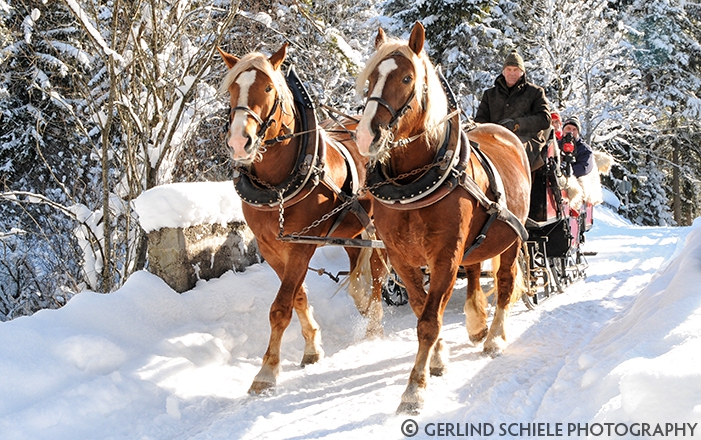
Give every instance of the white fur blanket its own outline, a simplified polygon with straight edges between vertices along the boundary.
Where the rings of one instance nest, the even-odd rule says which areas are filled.
[[[594,151],[594,158],[596,166],[594,170],[587,174],[578,178],[572,175],[566,180],[565,187],[570,202],[570,206],[574,209],[579,210],[584,202],[596,205],[603,201],[603,197],[600,179],[600,174],[607,174],[609,173],[614,161],[613,157],[607,153],[599,151]]]

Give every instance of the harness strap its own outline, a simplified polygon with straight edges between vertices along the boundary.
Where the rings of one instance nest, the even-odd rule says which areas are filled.
[[[463,254],[463,260],[483,242],[489,228],[496,219],[500,220],[512,228],[518,234],[522,241],[526,241],[528,237],[528,232],[518,219],[508,208],[488,199],[481,189],[472,178],[465,173],[462,173],[459,180],[459,184],[471,195],[477,200],[480,205],[484,207],[490,216],[473,243]]]
[[[473,143],[473,150],[476,154],[475,155],[479,161],[488,177],[490,188],[495,198],[496,203],[503,205],[502,200],[505,193],[502,179],[498,171],[491,160],[489,159],[479,147],[479,143]]]
[[[360,186],[359,176],[355,162],[350,152],[343,143],[335,139],[329,138],[323,130],[322,132],[324,141],[340,152],[347,166],[351,181],[351,193],[354,194],[358,193]]]
[[[337,195],[342,202],[346,201],[348,197],[336,183],[331,179],[326,171],[327,164],[325,164],[322,183],[323,183],[333,192]],[[326,235],[327,236],[331,236],[342,222],[348,212],[347,208],[341,211],[339,216],[338,216]]]
[[[477,248],[479,247],[486,238],[487,231],[499,214],[497,212],[493,212],[490,216],[478,235],[472,245],[467,249],[465,251],[462,258],[464,260]]]
[[[392,117],[388,124],[388,128],[393,128],[397,124],[399,120],[407,111],[411,109],[411,105],[410,104],[416,94],[415,90],[412,90],[411,94],[403,106],[397,110],[393,109],[393,108],[387,101],[380,97],[374,97],[372,96],[367,98],[367,102],[374,101],[386,108],[390,113]]]
[[[496,219],[502,221],[512,228],[519,236],[522,241],[526,241],[528,237],[528,233],[526,229],[519,220],[504,204],[500,203],[500,197],[496,197],[498,201],[493,201],[489,200],[483,191],[469,175],[464,171],[464,164],[460,163],[460,167],[459,184],[484,207],[491,218],[496,214]],[[492,162],[488,160],[484,162],[480,161],[488,176],[491,188],[504,188],[500,178],[498,184],[496,180],[498,174],[487,170],[494,170]],[[472,146],[472,150],[478,152],[483,155],[477,143],[471,141],[468,143]],[[488,221],[485,228],[488,228],[493,220]],[[495,189],[495,196],[499,191]],[[474,250],[471,245],[470,252]],[[482,232],[487,232],[484,227]],[[479,158],[479,153],[475,155]]]
[[[358,219],[366,231],[371,234],[374,234],[375,228],[370,216],[355,197],[351,201],[347,207],[342,210],[326,236],[330,236],[341,223],[348,212],[352,212]],[[341,153],[349,173],[350,185],[351,194],[358,194],[360,185],[359,178],[355,162],[349,150],[341,142],[325,137],[326,142]],[[347,194],[330,178],[328,173],[324,172],[322,182],[337,195],[342,202],[346,202],[351,197]]]

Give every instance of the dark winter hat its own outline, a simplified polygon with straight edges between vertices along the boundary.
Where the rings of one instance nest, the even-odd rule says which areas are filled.
[[[511,66],[515,66],[525,72],[525,65],[522,57],[514,50],[509,53],[505,60],[503,67]]]
[[[581,134],[582,132],[581,125],[580,121],[577,116],[571,116],[565,122],[564,121],[563,128],[568,125],[572,125],[577,128],[578,132]]]

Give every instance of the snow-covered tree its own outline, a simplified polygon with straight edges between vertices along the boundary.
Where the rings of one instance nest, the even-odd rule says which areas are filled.
[[[43,220],[48,217],[29,214],[34,209],[64,220],[56,236],[66,237],[72,244],[61,248],[79,250],[73,259],[60,258],[72,267],[64,271],[74,282],[69,289],[79,291],[83,286],[107,292],[119,286],[131,273],[145,264],[145,238],[137,223],[129,202],[144,190],[163,183],[208,177],[227,178],[229,170],[222,129],[226,126],[226,100],[215,92],[226,70],[216,50],[217,45],[239,55],[255,50],[271,53],[285,41],[292,42],[289,59],[321,103],[333,105],[346,112],[354,107],[354,75],[372,46],[370,36],[378,29],[372,2],[328,1],[311,3],[294,1],[176,2],[105,3],[100,1],[66,0],[62,2],[22,3],[19,9],[8,2],[9,28],[17,38],[2,45],[3,71],[0,101],[4,137],[0,165],[6,185],[0,197],[4,214],[0,231],[8,231],[20,217]],[[42,257],[30,254],[40,246],[12,246],[16,261],[38,261]],[[78,177],[58,173],[51,161],[61,156]],[[42,237],[31,232],[11,239],[26,244],[28,237]],[[52,123],[61,128],[53,140],[48,135]],[[82,275],[73,278],[77,265],[82,259]],[[51,148],[46,161],[40,154]],[[7,270],[0,277],[20,272]],[[49,182],[39,186],[30,182]]]
[[[69,205],[89,195],[96,169],[88,165],[89,149],[82,141],[86,131],[76,111],[80,75],[86,72],[85,53],[70,43],[79,33],[71,24],[72,18],[67,9],[60,4],[53,4],[50,9],[44,2],[0,2],[1,28],[10,31],[2,35],[0,51],[0,235],[12,230],[20,230],[22,234],[13,234],[3,242],[3,265],[0,269],[0,284],[4,290],[5,305],[16,302],[7,308],[13,317],[30,312],[36,305],[63,304],[67,296],[64,292],[79,290],[81,254],[71,233],[73,226],[72,218],[44,203],[34,203],[42,199],[29,194],[42,194],[58,205]]]
[[[52,9],[47,8],[40,2],[21,2],[10,7],[5,22],[13,31],[0,52],[0,128],[0,179],[5,187],[12,188],[23,185],[24,189],[40,191],[57,186],[63,186],[69,198],[74,192],[73,186],[80,186],[85,168],[75,168],[73,160],[80,160],[86,153],[80,145],[80,139],[85,133],[75,112],[75,101],[79,84],[75,78],[86,71],[86,54],[68,42],[78,34],[76,29],[70,26],[70,16],[67,10],[58,5]]]
[[[657,0],[649,1],[636,0],[624,9],[628,26],[635,30],[630,39],[635,61],[644,75],[643,88],[647,106],[655,110],[655,116],[651,126],[659,135],[653,145],[640,145],[639,147],[651,149],[655,160],[668,177],[666,191],[674,211],[676,223],[687,224],[699,213],[699,206],[693,194],[698,194],[698,182],[696,177],[701,173],[701,151],[696,133],[701,129],[701,100],[699,96],[701,89],[701,35],[698,5],[682,1]]]

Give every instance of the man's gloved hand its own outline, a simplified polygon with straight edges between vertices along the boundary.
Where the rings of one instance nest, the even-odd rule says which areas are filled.
[[[514,119],[508,118],[506,119],[500,120],[498,124],[503,126],[513,132],[515,132],[519,129],[519,125]]]

